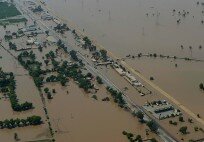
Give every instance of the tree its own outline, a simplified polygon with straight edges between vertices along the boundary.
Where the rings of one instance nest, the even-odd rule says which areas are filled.
[[[142,138],[141,135],[137,135],[135,139],[137,142],[142,142]]]
[[[73,50],[71,52],[70,50],[70,55],[73,60],[78,61],[77,52]]]
[[[49,35],[49,31],[47,29],[45,32],[47,36]]]
[[[49,88],[46,87],[44,90],[45,93],[48,93],[49,92]]]
[[[103,83],[102,79],[98,76],[97,75],[96,79],[99,84],[103,84]]]
[[[184,122],[184,120],[182,116],[180,116],[179,119],[180,122]]]
[[[154,80],[154,77],[151,76],[150,79],[151,81]]]
[[[103,59],[104,60],[106,61],[107,59],[107,51],[105,50],[100,50],[101,56]]]
[[[44,62],[46,65],[47,66],[49,62],[49,60],[44,60]]]
[[[183,134],[187,134],[187,126],[184,126],[180,128],[179,131]]]
[[[38,48],[39,51],[42,52],[43,47],[40,45]]]
[[[56,93],[56,90],[54,89],[51,90],[53,91],[51,92]]]
[[[14,137],[15,141],[18,141],[19,139],[17,133],[14,133]]]
[[[137,117],[142,121],[143,121],[144,115],[142,112],[142,111],[139,110],[136,114]]]
[[[147,126],[149,127],[151,131],[156,132],[158,128],[158,127],[155,121],[151,120],[152,121],[147,122]]]
[[[204,86],[202,82],[201,84],[200,82],[199,87],[201,90],[204,90]]]
[[[154,138],[153,138],[149,141],[154,142],[159,142]]]

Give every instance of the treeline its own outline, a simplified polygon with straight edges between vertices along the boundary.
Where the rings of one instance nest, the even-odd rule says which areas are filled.
[[[158,142],[155,138],[143,140],[141,136],[142,135],[135,135],[129,132],[125,131],[123,131],[122,134],[125,135],[130,142],[139,142],[148,141],[149,140],[151,142]]]
[[[43,79],[45,79],[40,75],[45,73],[44,72],[44,71],[41,70],[42,63],[39,62],[35,60],[36,58],[34,53],[32,52],[34,51],[26,52],[28,51],[24,51],[18,55],[18,60],[23,67],[29,71],[29,75],[33,77],[35,85],[39,88],[41,87],[43,83]]]
[[[39,125],[43,123],[43,122],[40,116],[34,116],[36,115],[29,117],[28,117],[25,119],[18,119],[20,118],[12,119],[7,119],[3,121],[0,121],[0,129],[5,129],[3,128],[11,129],[19,127],[32,126]]]
[[[15,91],[16,87],[16,81],[15,81],[13,73],[4,73],[0,68],[0,84],[1,92],[6,93],[7,93],[8,96],[10,100],[11,106],[14,111],[25,111],[31,109],[33,109],[34,108],[32,103],[27,102],[27,101],[24,103],[20,104]]]
[[[106,88],[109,93],[110,91],[111,96],[114,98],[114,102],[117,103],[118,103],[119,106],[123,108],[125,107],[126,101],[124,100],[122,92],[120,92],[116,90],[112,89],[114,88],[108,87]]]
[[[76,81],[79,86],[79,87],[84,89],[84,91],[88,91],[88,90],[93,88],[94,86],[91,82],[91,81],[87,79],[85,75],[83,75],[77,64],[70,65],[69,66],[67,61],[63,61],[62,65],[60,66],[58,66],[57,71],[60,75],[66,77],[66,78],[70,77],[71,78],[75,81]]]

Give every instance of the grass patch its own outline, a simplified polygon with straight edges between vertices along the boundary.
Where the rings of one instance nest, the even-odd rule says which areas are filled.
[[[1,9],[0,15],[0,19],[4,19],[12,17],[19,15],[21,15],[20,11],[15,7],[16,6],[12,4],[7,2],[0,2],[0,11]]]
[[[1,26],[6,25],[7,25],[15,23],[25,22],[28,20],[25,18],[21,18],[17,19],[12,19],[0,20],[0,25],[3,25]]]

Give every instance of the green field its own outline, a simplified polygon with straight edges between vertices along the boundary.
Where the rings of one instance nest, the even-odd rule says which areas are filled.
[[[19,19],[12,19],[0,20],[0,26],[5,25],[16,23],[25,22],[28,20],[25,18],[21,18]]]
[[[16,7],[12,4],[10,4],[6,2],[0,2],[0,19],[4,19],[12,17],[19,15],[21,15],[21,14]]]

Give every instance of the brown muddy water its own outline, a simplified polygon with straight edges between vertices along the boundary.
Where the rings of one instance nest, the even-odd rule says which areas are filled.
[[[55,88],[57,92],[54,96],[54,99],[50,101],[46,99],[46,102],[51,123],[55,132],[55,137],[56,141],[63,142],[72,141],[70,142],[87,141],[101,142],[108,141],[126,142],[127,138],[121,134],[124,129],[137,135],[140,134],[145,139],[155,137],[158,141],[162,141],[154,134],[150,133],[150,135],[146,137],[145,131],[148,127],[140,123],[129,113],[118,107],[113,101],[107,102],[102,102],[101,99],[111,95],[108,95],[104,86],[101,86],[97,94],[98,100],[97,101],[90,97],[94,94],[86,94],[75,84],[70,81],[68,87],[61,87],[61,85],[53,83],[44,85],[51,89]],[[43,110],[43,106],[37,89],[34,84],[32,78],[27,75],[28,73],[11,55],[1,48],[0,51],[0,57],[1,55],[0,64],[4,71],[12,72],[16,75],[17,87],[16,91],[20,102],[24,102],[27,101],[32,102],[35,108],[34,110],[18,113],[13,112],[10,106],[10,103],[8,99],[0,99],[0,120],[12,118],[23,118],[32,115],[38,115],[42,116],[43,120],[46,120]],[[14,141],[14,133],[17,132],[19,137],[22,141],[37,140],[50,138],[47,124],[45,121],[45,124],[41,126],[35,127],[18,128],[10,130],[0,130],[0,141],[6,141],[10,142]],[[32,50],[36,55],[37,60],[42,61],[42,57],[51,50],[55,50],[57,46],[49,46],[40,54],[38,50]],[[21,39],[12,39],[18,45],[26,46],[22,40],[26,40],[26,38]],[[10,26],[6,29],[13,31],[17,26]],[[5,30],[0,27],[1,36],[5,34]],[[38,37],[43,40],[45,39],[44,35]],[[9,44],[7,43],[3,42],[5,46]],[[17,54],[13,50],[12,53]],[[67,95],[67,89],[69,92]]]
[[[154,53],[182,57],[187,57],[200,59],[204,59],[204,49],[199,49],[199,45],[204,46],[203,35],[204,37],[204,24],[200,21],[204,20],[204,15],[202,12],[204,9],[200,2],[198,6],[197,1],[185,0],[122,0],[47,0],[48,5],[59,15],[76,23],[81,30],[84,29],[88,34],[99,42],[99,43],[119,57],[124,57],[129,54],[136,55],[141,52],[144,53]],[[154,76],[155,78],[155,83],[182,103],[196,113],[200,113],[204,117],[203,103],[204,99],[204,93],[199,90],[199,84],[204,81],[204,62],[190,62],[175,60],[140,58],[142,59],[127,60],[125,61],[135,69],[139,71],[147,77]],[[183,10],[190,13],[183,16],[177,13],[183,13]],[[178,68],[174,68],[176,63],[178,64]],[[180,25],[176,21],[180,19]],[[182,50],[180,45],[184,45]],[[176,12],[172,12],[174,8]],[[192,49],[188,48],[192,45]]]
[[[24,103],[25,101],[32,102],[35,108],[35,109],[24,112],[14,112],[11,107],[9,99],[2,98],[4,94],[0,94],[0,119],[1,121],[6,119],[25,118],[32,115],[37,115],[41,116],[43,120],[45,120],[42,103],[40,98],[39,93],[33,81],[30,77],[26,75],[27,73],[18,63],[17,61],[1,48],[0,51],[0,56],[2,56],[2,59],[0,59],[0,67],[2,67],[5,72],[13,72],[16,76],[15,75],[16,83],[16,92],[20,103]],[[31,127],[17,128],[10,130],[0,130],[0,141],[5,142],[10,142],[14,141],[14,133],[17,133],[21,141],[37,140],[46,138],[49,136],[49,132],[47,124],[46,123],[42,125],[35,127]]]
[[[133,132],[135,134],[140,134],[144,139],[148,138],[157,137],[152,134],[148,136],[145,135],[146,126],[139,123],[136,118],[133,117],[130,113],[125,111],[117,106],[114,102],[110,101],[111,102],[102,102],[100,99],[110,95],[107,95],[105,87],[101,87],[101,89],[96,95],[98,96],[98,100],[91,99],[91,94],[87,95],[81,90],[71,81],[66,89],[60,85],[46,84],[50,88],[55,88],[57,93],[54,97],[54,99],[48,102],[48,108],[50,111],[50,118],[53,125],[56,131],[56,140],[60,142],[69,141],[75,142],[84,141],[89,142],[87,141],[94,142],[105,142],[103,141],[112,142],[126,142],[127,138],[122,135],[122,131],[125,130],[129,132]],[[66,93],[67,89],[70,90],[68,94]]]

